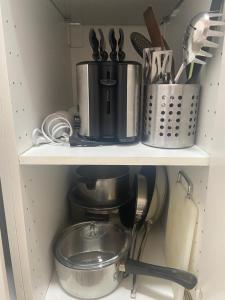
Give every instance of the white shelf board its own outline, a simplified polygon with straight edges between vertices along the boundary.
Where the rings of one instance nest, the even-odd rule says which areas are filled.
[[[137,145],[124,146],[118,145],[114,146],[94,147],[76,147],[62,146],[44,145],[36,147],[33,147],[24,153],[20,155],[19,159],[21,165],[158,165],[191,166],[209,166],[209,155],[198,147],[196,146],[186,149],[169,150],[165,149],[159,149],[146,146],[142,144]]]
[[[171,283],[170,281],[144,276],[137,276],[137,291],[136,300],[170,300],[174,299],[174,296]],[[164,235],[161,226],[157,226],[152,230],[147,242],[144,253],[144,257],[143,261],[149,263],[165,266],[164,245]],[[77,300],[65,293],[58,283],[57,276],[54,274],[47,293],[45,300]],[[130,300],[130,293],[132,278],[132,276],[127,277],[129,278],[123,280],[122,284],[120,285],[118,289],[111,294],[101,299],[104,300]]]
[[[146,146],[142,144],[138,144],[136,145],[131,145],[127,146],[122,145],[98,147],[74,147],[64,146],[44,145],[36,147],[33,147],[19,156],[20,164],[25,165],[154,165],[199,166],[209,166],[209,155],[198,147],[196,146],[186,149],[179,149],[175,150],[171,149],[160,149]]]

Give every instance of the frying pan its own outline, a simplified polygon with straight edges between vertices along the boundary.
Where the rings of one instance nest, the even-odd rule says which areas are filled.
[[[144,226],[144,230],[139,249],[136,256],[139,261],[144,250],[148,235],[152,227],[158,220],[161,216],[165,205],[166,199],[168,192],[168,181],[166,169],[165,167],[157,167],[153,169],[150,167],[146,166],[141,168],[141,172],[148,182],[148,188],[149,192],[148,197],[150,197],[148,202],[149,204],[147,213],[144,219],[145,223]],[[135,274],[133,280],[131,293],[131,297],[135,299],[136,289],[136,281],[137,279]],[[152,189],[153,186],[154,192]]]
[[[144,232],[139,250],[139,251],[137,256],[139,260],[144,250],[145,246],[149,233],[152,228],[152,227],[160,218],[164,209],[166,201],[168,194],[169,187],[168,186],[168,179],[167,172],[165,167],[157,167],[156,170],[156,175],[154,191],[149,209],[145,221]]]
[[[131,257],[134,258],[138,233],[141,227],[145,220],[148,210],[148,199],[147,186],[147,182],[145,176],[138,174],[135,179],[136,188],[137,190],[136,194],[135,217],[134,224],[132,232],[133,241],[133,245],[131,253]]]

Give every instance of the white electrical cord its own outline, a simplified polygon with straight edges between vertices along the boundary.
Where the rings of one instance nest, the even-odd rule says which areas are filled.
[[[49,115],[44,119],[42,123],[41,128],[34,129],[32,136],[33,143],[34,145],[47,144],[47,143],[51,144],[64,145],[69,143],[69,139],[73,134],[73,130],[70,119],[71,119],[70,115],[66,112],[61,111]]]

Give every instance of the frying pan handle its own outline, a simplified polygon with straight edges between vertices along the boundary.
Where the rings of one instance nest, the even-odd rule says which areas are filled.
[[[125,267],[125,271],[129,273],[133,273],[139,275],[143,275],[155,277],[164,279],[172,281],[180,285],[189,290],[193,289],[196,285],[197,284],[197,280],[196,276],[188,272],[172,268],[165,267],[148,264],[137,261],[130,259],[129,258],[126,262]]]

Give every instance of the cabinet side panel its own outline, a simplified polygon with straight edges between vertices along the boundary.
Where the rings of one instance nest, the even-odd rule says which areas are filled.
[[[3,20],[2,15],[2,8],[0,4],[0,70],[1,68],[0,77],[0,145],[1,152],[0,161],[0,172],[2,188],[2,193],[5,211],[7,229],[8,233],[11,258],[16,290],[16,297],[20,300],[32,299],[30,291],[31,291],[30,286],[31,286],[29,277],[28,266],[29,265],[24,231],[23,214],[21,190],[19,172],[19,165],[16,147],[16,141],[13,123],[12,108],[9,87],[4,38],[3,33],[3,28],[2,24]]]
[[[31,299],[38,300],[44,299],[51,280],[53,269],[53,242],[56,234],[63,228],[64,228],[67,221],[67,207],[68,207],[66,198],[69,182],[69,176],[68,167],[45,166],[35,167],[30,166],[28,167],[22,167],[21,172],[23,187],[23,203],[25,214],[25,227],[30,265],[30,269],[33,298]]]
[[[8,283],[7,279],[6,270],[5,262],[3,248],[1,234],[1,230],[0,233],[0,283],[1,299],[4,300],[10,300],[9,295]]]
[[[204,221],[204,228],[202,258],[200,264],[200,280],[202,288],[202,299],[207,300],[220,300],[225,299],[225,287],[224,283],[225,273],[225,237],[224,233],[225,225],[225,219],[224,215],[225,209],[225,141],[224,137],[225,125],[224,119],[225,111],[224,99],[225,91],[225,51],[225,42],[224,44],[223,53],[221,66],[222,70],[221,79],[222,84],[221,85],[218,92],[218,107],[217,116],[215,122],[215,132],[212,150],[211,166],[210,168],[208,189],[206,211],[206,215]]]
[[[72,92],[70,74],[69,48],[67,46],[67,31],[64,21],[57,11],[49,1],[23,0],[19,1],[15,0],[3,0],[1,2],[3,13],[3,22],[9,77],[10,89],[17,143],[18,152],[20,153],[31,147],[32,143],[31,137],[33,129],[40,126],[43,119],[47,114],[63,109],[67,109],[71,107],[72,99]]]

